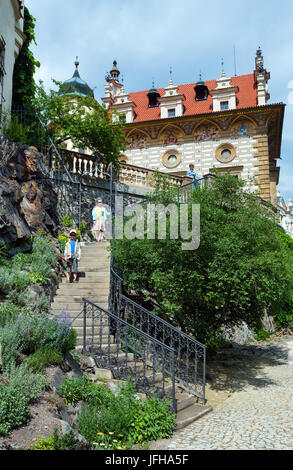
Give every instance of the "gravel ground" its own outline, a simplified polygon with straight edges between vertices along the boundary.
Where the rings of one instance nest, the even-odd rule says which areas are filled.
[[[29,446],[37,441],[39,435],[45,438],[54,433],[54,428],[57,428],[60,432],[62,429],[60,424],[60,420],[54,417],[54,412],[52,400],[55,400],[54,395],[49,392],[45,392],[39,400],[29,406],[31,418],[27,424],[19,428],[12,431],[9,436],[0,437],[0,449],[27,450]],[[51,383],[55,369],[54,367],[46,367],[46,375]]]
[[[261,345],[250,345],[231,351],[223,351],[225,359],[220,355],[215,361],[210,363],[207,369],[212,376],[207,391],[208,401],[214,408],[212,412],[182,430],[176,432],[170,440],[158,441],[152,444],[151,449],[184,450],[293,450],[293,336],[288,336],[274,339]]]

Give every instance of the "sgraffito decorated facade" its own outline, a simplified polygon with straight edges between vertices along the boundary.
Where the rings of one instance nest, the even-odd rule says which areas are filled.
[[[284,103],[269,104],[268,83],[270,75],[264,67],[262,52],[258,49],[255,60],[255,70],[251,74],[231,77],[227,77],[223,69],[220,79],[203,82],[201,78],[197,83],[175,86],[171,77],[168,87],[155,89],[154,83],[150,90],[132,93],[125,93],[123,84],[119,82],[119,71],[115,60],[112,70],[106,78],[105,95],[102,100],[109,109],[116,109],[120,119],[125,122],[128,141],[127,149],[121,157],[122,162],[148,169],[154,169],[180,176],[185,175],[190,163],[194,163],[195,169],[200,176],[213,172],[215,167],[220,172],[229,172],[237,177],[250,181],[250,187],[259,193],[262,198],[276,205],[277,187],[279,176],[277,161],[280,156],[282,129],[284,112]]]

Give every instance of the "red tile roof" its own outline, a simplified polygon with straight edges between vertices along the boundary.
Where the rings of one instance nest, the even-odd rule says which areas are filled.
[[[231,86],[237,86],[240,90],[236,93],[237,103],[237,109],[242,108],[257,107],[257,90],[255,84],[255,78],[254,74],[248,74],[231,78]],[[183,103],[186,109],[185,108],[184,116],[199,114],[212,113],[212,98],[209,94],[208,100],[204,101],[195,101],[195,93],[194,88],[197,83],[178,85],[178,92],[184,95],[185,99]],[[137,115],[134,120],[134,122],[140,122],[160,119],[160,107],[148,108],[148,99],[147,95],[149,90],[144,91],[129,93],[129,100],[134,102],[136,106],[134,110]],[[216,80],[211,80],[205,82],[209,90],[216,89]],[[163,97],[165,93],[164,88],[160,88],[156,91]]]

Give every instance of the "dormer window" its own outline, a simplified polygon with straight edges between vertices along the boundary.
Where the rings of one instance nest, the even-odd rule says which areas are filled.
[[[157,90],[154,86],[154,82],[153,81],[152,87],[147,95],[148,99],[149,99],[149,103],[148,107],[150,108],[157,107],[159,106],[158,97],[159,99],[160,95]]]
[[[173,109],[168,109],[168,118],[174,117],[176,116],[176,112],[175,108],[171,108]]]
[[[195,101],[200,101],[207,100],[209,95],[209,91],[207,86],[205,84],[201,79],[201,76],[199,81],[194,88],[195,92]]]
[[[221,101],[220,104],[220,109],[221,111],[226,110],[230,109],[229,108],[229,102],[227,101]]]

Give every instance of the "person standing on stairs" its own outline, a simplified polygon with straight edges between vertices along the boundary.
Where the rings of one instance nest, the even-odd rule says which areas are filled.
[[[103,239],[107,217],[109,214],[105,207],[103,206],[103,202],[101,197],[96,200],[96,204],[92,211],[92,216],[94,224],[93,225],[92,231],[98,243],[102,241]]]
[[[71,283],[70,282],[71,273],[73,273],[73,282],[76,283],[77,281],[78,266],[78,262],[81,256],[81,251],[80,246],[76,238],[76,232],[73,228],[70,232],[70,240],[66,243],[64,255],[65,259],[67,263],[67,270],[66,274],[67,278],[67,283]]]

